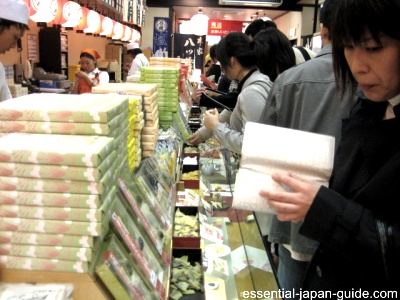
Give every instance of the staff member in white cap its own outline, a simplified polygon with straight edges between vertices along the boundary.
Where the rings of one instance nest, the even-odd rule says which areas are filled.
[[[0,0],[0,54],[4,54],[12,48],[15,48],[19,39],[23,36],[25,31],[29,29],[28,27],[29,9],[26,3],[21,0]],[[6,81],[4,67],[0,62],[0,101],[3,101],[12,98],[11,94]]]
[[[128,72],[128,76],[135,74],[135,72],[140,71],[142,67],[146,67],[149,66],[149,62],[147,58],[139,47],[138,43],[129,43],[127,46],[127,53],[131,56],[133,60],[129,70]]]

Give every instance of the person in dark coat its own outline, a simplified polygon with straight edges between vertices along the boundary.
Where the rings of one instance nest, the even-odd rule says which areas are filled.
[[[333,171],[328,188],[299,178],[295,173],[277,173],[272,175],[273,180],[290,188],[292,192],[263,189],[259,192],[276,212],[278,219],[285,221],[302,222],[299,233],[320,243],[312,259],[305,278],[302,291],[317,291],[322,298],[337,298],[339,292],[348,299],[357,297],[356,292],[370,293],[362,298],[382,297],[393,299],[399,297],[400,283],[400,239],[398,203],[400,196],[400,111],[400,32],[398,28],[398,17],[400,13],[400,0],[338,0],[334,20],[339,20],[332,26],[332,37],[334,69],[338,86],[342,92],[349,87],[358,94],[358,100],[352,110],[349,118],[344,120],[342,126],[342,137],[335,156]]]

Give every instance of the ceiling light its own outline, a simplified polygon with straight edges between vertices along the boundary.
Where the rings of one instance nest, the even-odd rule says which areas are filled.
[[[208,31],[208,22],[209,18],[205,15],[203,14],[202,9],[203,8],[199,8],[198,14],[195,15],[191,18],[190,23],[192,33],[196,35],[207,35]]]

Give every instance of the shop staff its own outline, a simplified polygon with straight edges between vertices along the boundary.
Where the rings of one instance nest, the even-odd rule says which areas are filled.
[[[23,36],[25,31],[29,29],[28,27],[29,9],[26,3],[21,0],[0,0],[0,54],[4,54],[12,48],[15,48],[19,39]],[[12,98],[9,88],[6,81],[4,67],[0,62],[0,101],[3,101]]]
[[[105,71],[100,71],[97,67],[97,59],[101,57],[96,50],[87,48],[82,50],[80,56],[80,60],[81,70],[75,73],[75,82],[71,92],[73,94],[91,93],[93,87],[102,84],[109,83],[109,74]]]
[[[136,73],[134,72],[140,71],[142,67],[146,67],[149,66],[149,62],[147,58],[139,47],[138,43],[131,43],[127,45],[127,53],[131,56],[133,60],[128,72],[128,76],[133,75]]]

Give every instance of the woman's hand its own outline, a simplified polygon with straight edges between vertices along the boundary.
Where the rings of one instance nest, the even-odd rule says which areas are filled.
[[[292,221],[296,222],[304,220],[305,217],[321,185],[319,184],[303,180],[293,174],[284,175],[282,174],[273,174],[272,179],[281,185],[284,185],[290,188],[292,192],[281,191],[263,190],[260,191],[259,196],[266,197],[269,204],[276,212],[278,219],[282,221]]]
[[[197,130],[194,134],[189,137],[188,142],[193,145],[198,145],[204,141],[202,136],[201,135]]]
[[[85,72],[78,70],[80,71],[76,71],[75,73],[75,77],[82,79],[86,79],[89,78],[87,74]]]
[[[192,93],[192,99],[194,103],[199,103],[201,99],[202,94],[206,91],[206,88],[204,87],[200,87],[202,88],[195,87]]]
[[[219,122],[219,114],[217,109],[215,108],[212,110],[208,110],[204,112],[204,126],[209,129],[213,131]]]

